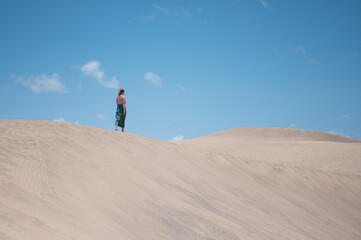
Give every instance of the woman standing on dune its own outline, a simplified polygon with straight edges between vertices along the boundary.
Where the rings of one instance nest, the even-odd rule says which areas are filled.
[[[115,131],[119,130],[118,129],[118,126],[122,128],[122,132],[124,132],[124,128],[126,115],[125,98],[124,93],[124,89],[120,89],[118,93],[118,95],[116,99],[117,108],[115,118]]]

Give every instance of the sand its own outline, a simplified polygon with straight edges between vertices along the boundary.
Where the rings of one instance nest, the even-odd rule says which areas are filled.
[[[73,124],[44,121],[16,120],[0,120],[0,240],[19,239],[74,239],[81,240],[104,239],[108,240],[117,239],[197,239],[201,240],[222,239],[326,239],[361,239],[361,141],[314,131],[277,128],[231,129],[195,139],[176,142],[167,142],[135,135]]]

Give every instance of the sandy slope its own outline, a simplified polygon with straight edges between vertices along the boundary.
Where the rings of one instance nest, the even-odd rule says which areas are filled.
[[[173,143],[143,137],[131,134],[70,124],[43,121],[0,120],[0,239],[108,239],[270,239],[361,239],[361,142],[319,132],[284,129],[232,129],[196,139]]]
[[[361,175],[361,141],[336,135],[314,131],[292,129],[280,128],[256,128],[252,129],[232,129],[216,133],[200,138],[184,141],[181,143],[184,145],[196,147],[203,152],[209,151],[223,153],[227,153],[233,156],[254,161],[268,162],[280,165],[284,165],[338,173]]]

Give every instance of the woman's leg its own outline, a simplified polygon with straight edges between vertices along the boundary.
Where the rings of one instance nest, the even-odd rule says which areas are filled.
[[[120,119],[120,124],[118,125],[122,128],[122,132],[124,132],[125,123],[126,113],[122,112]]]

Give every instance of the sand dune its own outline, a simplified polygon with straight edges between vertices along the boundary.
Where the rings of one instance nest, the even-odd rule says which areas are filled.
[[[279,128],[255,128],[253,129],[232,129],[208,135],[200,138],[184,141],[180,144],[197,148],[204,152],[209,151],[223,153],[227,153],[238,158],[289,166],[325,171],[343,174],[348,174],[361,175],[361,141],[332,134],[306,130]]]
[[[361,141],[319,132],[287,129],[232,129],[199,138],[174,143],[123,133],[72,124],[43,121],[9,120],[0,120],[0,239],[85,239],[203,239],[361,239]]]

